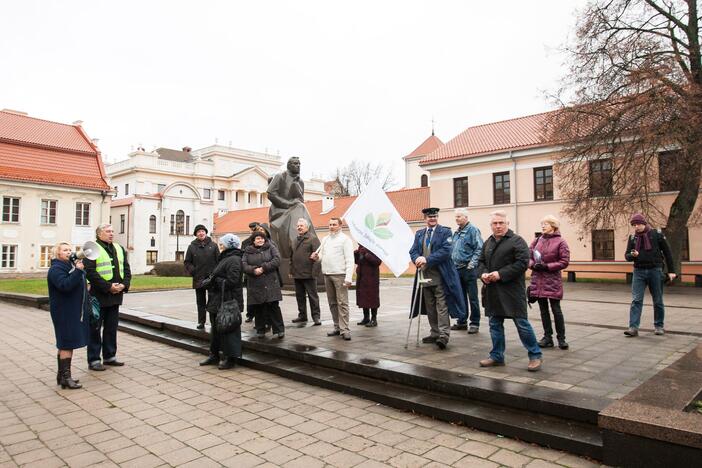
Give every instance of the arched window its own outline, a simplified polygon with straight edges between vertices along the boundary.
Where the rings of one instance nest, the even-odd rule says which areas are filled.
[[[149,219],[149,233],[156,233],[156,217],[155,215],[151,215]]]
[[[423,187],[427,187],[428,185],[428,175],[424,174],[422,176],[421,174],[421,179],[420,186]]]
[[[182,235],[184,234],[185,222],[185,215],[183,210],[178,210],[176,213],[175,221],[177,234]]]

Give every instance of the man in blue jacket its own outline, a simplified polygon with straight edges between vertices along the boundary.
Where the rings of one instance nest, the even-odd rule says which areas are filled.
[[[458,319],[456,324],[451,327],[452,330],[463,330],[467,329],[469,334],[478,333],[480,324],[480,310],[477,283],[477,268],[483,245],[480,230],[473,224],[469,222],[467,210],[458,208],[455,212],[457,228],[453,235],[453,243],[452,258],[460,279],[463,297],[467,299],[470,305],[470,325],[468,329],[467,317],[467,311]]]
[[[422,313],[426,313],[431,329],[431,334],[423,339],[423,343],[435,343],[439,349],[445,349],[448,343],[450,332],[450,316],[458,318],[465,314],[465,301],[462,296],[461,291],[460,281],[451,257],[452,247],[452,234],[451,229],[438,224],[438,216],[439,208],[426,208],[422,210],[425,218],[427,227],[416,231],[414,243],[409,253],[414,264],[428,282],[419,284],[423,289],[423,304],[419,304],[419,308],[415,310],[415,295],[418,291],[417,287],[418,275],[415,275],[415,286],[412,299],[412,316]]]

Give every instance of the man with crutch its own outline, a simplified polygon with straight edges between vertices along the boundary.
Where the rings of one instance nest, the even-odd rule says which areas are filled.
[[[465,300],[460,293],[461,289],[459,278],[451,257],[452,247],[452,233],[450,228],[438,224],[438,216],[439,208],[424,208],[422,212],[426,222],[426,227],[416,231],[413,245],[409,252],[411,259],[417,268],[415,279],[410,318],[421,313],[426,313],[431,329],[430,335],[422,339],[422,343],[435,343],[439,349],[446,349],[449,340],[450,330],[450,316],[459,317],[465,310]],[[418,293],[421,297],[421,301],[415,299]]]

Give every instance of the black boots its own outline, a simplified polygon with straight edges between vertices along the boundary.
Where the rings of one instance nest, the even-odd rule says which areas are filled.
[[[361,321],[357,322],[357,325],[362,326],[366,325],[370,322],[369,315],[370,315],[368,309],[363,308],[363,318]]]
[[[371,316],[370,321],[364,326],[368,327],[377,327],[377,309],[371,309]]]
[[[60,376],[59,383],[62,389],[68,388],[71,389],[77,389],[82,388],[82,385],[73,380],[71,376],[71,362],[72,358],[65,358],[63,359],[59,358],[59,372]]]
[[[225,357],[225,358],[220,361],[219,360],[218,369],[220,370],[224,370],[234,368],[236,365],[236,358],[229,357]]]
[[[60,368],[61,370],[60,360],[60,356],[61,355],[57,354],[57,368],[56,381],[57,385],[60,385],[61,381],[61,375]],[[74,379],[75,384],[76,383],[79,383],[79,379]]]

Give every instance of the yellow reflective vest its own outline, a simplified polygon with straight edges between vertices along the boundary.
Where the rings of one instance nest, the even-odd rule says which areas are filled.
[[[96,271],[104,280],[108,281],[113,278],[113,266],[112,259],[106,249],[99,243],[97,243],[100,250],[100,254],[96,261]],[[114,247],[118,263],[120,277],[124,279],[124,250],[117,242],[113,242]]]

